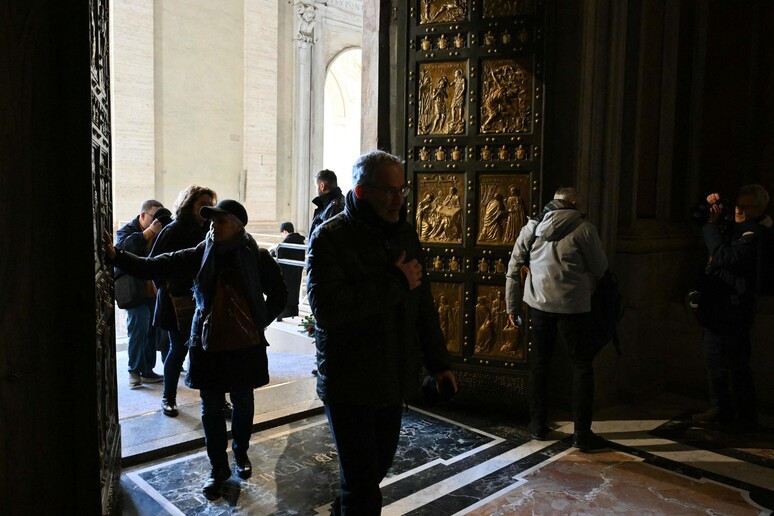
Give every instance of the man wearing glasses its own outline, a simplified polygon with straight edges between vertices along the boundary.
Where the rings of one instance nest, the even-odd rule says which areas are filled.
[[[346,195],[344,212],[318,228],[309,248],[307,281],[310,304],[316,320],[316,339],[318,368],[317,391],[324,404],[340,462],[341,496],[334,503],[334,514],[380,514],[382,500],[379,485],[389,469],[398,444],[404,395],[417,389],[418,361],[420,357],[440,388],[453,392],[457,389],[428,282],[422,275],[420,243],[415,230],[406,220],[405,198],[412,190],[404,182],[404,173],[400,159],[383,151],[371,151],[358,159],[353,168],[353,189]]]

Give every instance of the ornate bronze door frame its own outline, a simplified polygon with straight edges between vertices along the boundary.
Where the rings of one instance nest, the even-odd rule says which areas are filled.
[[[399,12],[398,37],[399,70],[405,64],[406,82],[398,90],[398,105],[405,109],[398,140],[406,157],[406,173],[413,190],[408,207],[427,255],[426,269],[430,278],[442,328],[463,381],[481,385],[481,377],[494,378],[499,385],[505,380],[521,392],[529,342],[525,324],[517,328],[508,323],[504,299],[505,272],[513,245],[527,217],[537,212],[541,196],[544,87],[544,0],[409,0],[407,11]]]
[[[112,268],[105,263],[101,239],[103,228],[112,233],[112,186],[109,49],[109,2],[105,0],[90,0],[90,45],[92,142],[91,167],[93,193],[92,201],[95,277],[96,371],[95,384],[97,392],[97,422],[102,509],[103,514],[111,514],[115,508],[118,483],[120,478],[121,440],[117,399],[116,347],[115,339]]]

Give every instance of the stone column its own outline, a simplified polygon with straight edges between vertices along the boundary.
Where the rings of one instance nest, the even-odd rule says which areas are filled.
[[[311,162],[310,157],[312,93],[312,53],[315,42],[315,26],[317,19],[317,7],[314,0],[293,0],[297,17],[296,32],[294,38],[296,42],[296,61],[295,78],[294,143],[293,148],[295,156],[294,171],[294,189],[296,193],[296,203],[295,222],[299,228],[303,229],[310,219],[311,188],[309,184]]]

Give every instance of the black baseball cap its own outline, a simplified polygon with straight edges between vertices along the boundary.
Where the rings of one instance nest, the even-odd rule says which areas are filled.
[[[215,207],[209,206],[205,206],[200,209],[200,215],[205,219],[211,219],[215,214],[222,213],[227,213],[235,216],[246,226],[248,221],[247,213],[243,205],[236,200],[228,199],[224,199],[217,203]]]

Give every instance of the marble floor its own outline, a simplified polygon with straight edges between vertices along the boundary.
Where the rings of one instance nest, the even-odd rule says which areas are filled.
[[[437,407],[432,412],[412,407],[405,413],[400,444],[393,467],[382,485],[385,515],[615,514],[770,514],[774,506],[774,425],[766,418],[758,429],[725,429],[712,424],[696,425],[690,419],[691,413],[702,407],[687,407],[684,400],[673,399],[636,407],[614,407],[595,414],[594,430],[608,440],[607,448],[584,454],[570,447],[572,425],[558,420],[550,441],[531,441],[523,420],[514,415],[473,412],[453,406]],[[128,468],[121,476],[123,515],[189,514],[278,515],[327,514],[338,487],[338,462],[325,417],[320,414],[253,434],[249,454],[255,470],[251,479],[242,481],[235,474],[226,482],[222,499],[209,503],[199,491],[210,470],[203,449]]]

